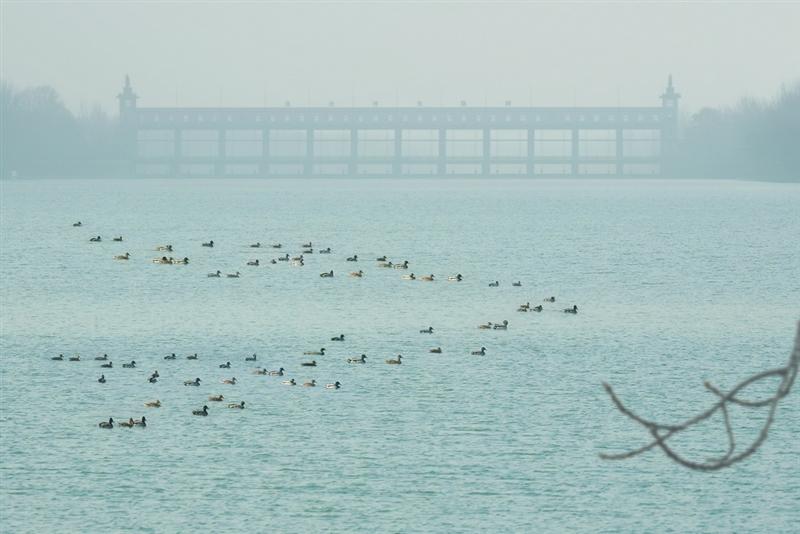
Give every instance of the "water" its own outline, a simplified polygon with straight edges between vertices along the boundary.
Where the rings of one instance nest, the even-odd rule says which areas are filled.
[[[607,379],[637,411],[660,420],[678,422],[712,403],[702,380],[728,387],[755,372],[786,363],[800,307],[800,186],[733,182],[456,180],[156,180],[2,182],[2,358],[0,530],[4,532],[351,531],[381,532],[554,531],[594,532],[791,532],[799,522],[800,390],[782,401],[768,441],[752,458],[718,473],[697,473],[678,467],[656,451],[622,463],[603,462],[597,454],[640,446],[647,435],[613,409],[600,384]],[[334,249],[330,256],[312,254],[302,269],[284,264],[246,267],[246,260],[277,257],[276,250],[247,248],[251,242],[282,242],[293,255],[308,241]],[[724,429],[716,423],[682,437],[675,444],[700,461],[725,450]],[[339,391],[283,386],[279,378],[252,375],[244,358],[255,351],[265,368],[285,367],[298,381],[343,382]],[[464,275],[463,283],[401,281],[402,271],[378,268],[373,258],[409,259],[415,274]],[[737,410],[733,414],[738,443],[746,447],[767,415],[763,410]],[[233,411],[211,402],[209,418],[192,417],[211,393],[247,402],[247,410]],[[98,421],[143,416],[150,422],[146,429],[99,430]],[[168,242],[189,266],[154,265],[155,246]],[[316,369],[300,368],[303,350],[329,349]],[[551,294],[558,298],[540,314],[515,312],[521,302],[539,303]],[[509,331],[481,331],[478,323],[509,319]],[[51,356],[78,352],[84,362],[50,362]],[[208,279],[206,272],[242,272],[240,279]],[[106,352],[116,366],[103,370],[92,358]],[[367,353],[367,366],[347,365],[346,357]],[[405,357],[400,367],[382,363],[400,352]],[[142,403],[157,397],[164,407],[146,410]],[[574,303],[581,309],[576,317],[558,311]],[[183,380],[203,378],[201,388],[183,387]],[[218,383],[230,375],[241,379],[235,387]],[[156,385],[145,380],[155,368],[162,377]],[[111,258],[128,250],[133,258],[126,263]],[[358,268],[366,271],[363,280],[345,276]],[[170,351],[180,354],[176,362],[161,359]],[[468,355],[485,345],[487,357]],[[333,268],[333,280],[317,276]],[[417,333],[432,324],[434,335]],[[343,332],[345,343],[328,341]],[[135,359],[138,369],[120,368]],[[182,359],[196,351],[199,361]],[[230,359],[232,370],[217,368]]]

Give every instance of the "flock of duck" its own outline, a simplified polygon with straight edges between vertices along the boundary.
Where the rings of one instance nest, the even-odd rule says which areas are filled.
[[[285,253],[269,261],[270,265],[285,262],[298,267],[305,266],[305,256],[315,253],[313,242],[301,244],[301,251],[294,256]],[[379,268],[410,270],[409,260],[392,262],[385,255],[374,259]],[[287,377],[287,372],[284,367],[272,370],[256,366],[252,374],[276,377]],[[177,258],[164,255],[151,261],[158,264],[189,265],[189,257]],[[146,416],[139,419],[129,418],[116,424],[121,428],[147,427]],[[508,320],[477,325],[480,330],[508,330]],[[280,383],[287,386],[318,387],[317,381],[313,379],[300,383],[294,378],[287,378]],[[434,274],[417,276],[413,272],[400,276],[405,280],[416,280],[428,282],[439,280]],[[541,312],[545,309],[542,304],[532,306],[530,301],[519,305],[517,312]],[[347,357],[345,361],[352,365],[367,364],[367,355]],[[282,242],[267,245],[257,242],[248,246],[254,249],[265,248],[284,249]],[[105,354],[93,359],[102,362],[99,368],[112,369],[113,364]],[[204,403],[202,407],[191,411],[193,416],[209,416],[209,406]],[[230,409],[243,410],[247,404],[244,400],[224,404]],[[384,359],[386,365],[402,365],[403,355],[399,354],[394,358]],[[201,385],[201,377],[183,381],[185,387],[197,387]],[[223,403],[227,399],[221,394],[209,395],[206,401]],[[112,416],[106,421],[101,421],[98,426],[105,429],[114,428],[115,423]],[[321,348],[317,351],[305,351],[304,356],[326,356],[326,348]],[[144,402],[145,408],[159,408],[163,405],[159,399]],[[461,283],[465,278],[459,273],[447,276],[446,281]],[[324,389],[337,390],[343,386],[338,380],[324,385]],[[173,252],[173,245],[168,244],[155,247],[157,252]],[[318,366],[316,358],[299,364],[304,368],[313,368]],[[220,384],[234,386],[238,383],[236,377],[222,379]],[[114,260],[125,261],[131,260],[131,253],[126,253],[114,256]],[[156,369],[148,378],[149,383],[156,383],[161,376]],[[569,314],[578,314],[577,304],[560,310]],[[334,269],[319,273],[320,278],[334,278]],[[487,355],[486,346],[469,353],[475,356]],[[256,267],[262,265],[260,259],[248,260],[245,266]],[[349,277],[362,278],[365,273],[360,269],[349,273]],[[207,278],[221,278],[224,274],[219,270],[207,274]],[[345,261],[353,263],[361,261],[356,253],[347,257]],[[430,326],[420,330],[420,334],[434,334],[434,328]],[[317,249],[317,254],[332,254],[331,247]],[[334,342],[345,342],[345,334],[329,338]],[[136,368],[137,362],[122,363],[123,368],[129,369]],[[443,354],[442,347],[433,347],[428,352],[434,354]],[[225,273],[226,278],[240,278],[241,272]],[[231,369],[232,365],[229,360],[219,365],[220,369]],[[202,247],[214,248],[215,242],[211,240],[202,243]],[[196,360],[200,357],[196,353],[185,356],[186,360]],[[89,238],[92,243],[103,242],[100,235]],[[257,362],[257,354],[245,358],[245,362]],[[102,384],[108,383],[104,373],[96,380]],[[164,360],[177,360],[177,354],[165,355]],[[555,303],[555,296],[544,298],[544,303]],[[65,360],[64,354],[60,354],[50,360],[59,361]],[[78,362],[81,356],[67,357],[67,361]],[[492,281],[488,287],[500,287],[500,281]],[[113,242],[123,242],[123,236],[112,237]],[[515,281],[510,285],[521,288],[522,281]],[[83,227],[82,223],[78,221],[72,226]]]

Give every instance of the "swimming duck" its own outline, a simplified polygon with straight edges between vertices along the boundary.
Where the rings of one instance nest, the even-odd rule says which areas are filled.
[[[308,242],[308,243],[302,245],[302,248],[311,248],[313,246],[312,242]]]
[[[108,418],[110,419],[106,422],[107,421],[100,422],[98,426],[101,428],[108,429],[112,429],[113,427],[113,418]]]
[[[80,221],[78,221],[74,223],[71,225],[74,227],[80,227],[82,226],[82,222]]]
[[[298,255],[300,256],[291,257],[292,261],[296,262],[300,261],[304,261],[304,257],[303,254]]]
[[[275,371],[269,371],[268,375],[269,374],[271,376],[283,376],[284,374],[284,368],[281,367],[279,370]]]
[[[300,267],[304,266],[304,260],[300,259],[299,261],[292,261],[291,265],[295,267]]]
[[[88,241],[93,242],[101,242],[101,236],[95,236],[97,237],[93,237]]]
[[[188,257],[184,257],[183,259],[170,259],[170,263],[174,265],[188,265],[189,261]]]
[[[257,360],[257,356],[256,353],[253,353],[253,355],[245,358],[245,361],[255,361]]]
[[[156,399],[158,400],[145,402],[144,405],[145,407],[154,408],[160,408],[161,404],[160,400]]]
[[[115,242],[121,242],[123,241],[123,237],[121,236],[117,236],[119,237],[114,237],[113,240]]]
[[[201,416],[208,416],[208,406],[204,405],[202,409],[203,410],[193,410],[192,414],[194,415]]]
[[[113,368],[113,362],[109,361],[110,362],[101,365],[100,367],[103,368]]]
[[[219,367],[220,368],[231,368],[231,365],[229,361],[224,364],[220,364]]]
[[[291,380],[283,381],[282,384],[291,386],[295,386],[296,384],[295,379],[289,379]]]
[[[360,270],[356,272],[350,272],[350,276],[353,277],[363,277],[363,273],[364,274],[362,270]]]
[[[478,326],[478,329],[491,329],[492,327],[492,323],[490,322],[485,323],[487,324],[482,324]]]
[[[577,305],[573,305],[573,307],[571,308],[567,308],[563,310],[566,313],[576,314],[578,313],[578,309]]]
[[[379,267],[387,268],[391,268],[393,267],[393,263],[390,261],[388,262],[383,262],[378,264]]]
[[[405,261],[401,264],[395,264],[394,263],[393,268],[398,269],[408,269],[409,265],[409,264],[408,260],[403,260]]]
[[[356,262],[358,261],[358,257],[357,254],[347,258],[346,261],[351,262]]]
[[[303,362],[302,361],[301,366],[315,367],[317,364],[315,360],[310,361],[312,362]]]
[[[70,357],[69,356],[69,361],[74,362],[80,361],[80,356],[78,355]]]
[[[220,278],[221,276],[221,271],[217,270],[216,272],[207,274],[207,277],[213,277]]]
[[[331,341],[344,341],[344,334],[340,334],[339,336],[335,336],[331,338]]]
[[[204,247],[208,247],[213,248],[214,244],[214,242],[215,241],[211,240],[208,242],[203,242],[202,245]]]
[[[249,244],[250,248],[260,248],[262,243],[258,242],[250,245]]]
[[[184,385],[187,386],[198,386],[200,385],[201,379],[197,378],[193,381],[184,381]]]
[[[331,248],[329,247],[325,248],[327,249],[322,249],[318,252],[321,254],[330,254],[331,252]]]
[[[322,348],[318,351],[307,351],[302,354],[306,355],[324,355],[326,349],[324,348]]]
[[[124,368],[135,368],[136,364],[136,362],[134,361],[129,362],[131,363],[125,363],[121,366]]]
[[[131,428],[133,427],[135,423],[133,419],[134,418],[129,418],[129,420],[130,421],[118,423],[120,427]]]
[[[421,280],[426,281],[434,281],[434,275],[432,274],[430,275],[421,277]]]
[[[224,379],[221,381],[223,385],[224,384],[231,385],[235,385],[237,381],[238,380],[234,377],[233,377],[229,379]]]
[[[221,402],[224,400],[224,396],[222,395],[212,395],[208,397],[208,400],[214,402]]]
[[[348,357],[347,362],[353,364],[364,364],[367,358],[365,354],[363,354],[358,358],[349,358]]]
[[[538,305],[530,309],[532,310],[530,311],[541,312],[543,309],[542,305]]]
[[[156,376],[152,376],[148,378],[149,383],[157,383],[157,381],[158,381]]]
[[[442,352],[442,351],[441,347],[437,347],[435,348],[431,349],[430,348],[429,353],[441,354]]]
[[[550,296],[552,297],[545,298],[544,301],[545,302],[549,302],[554,303],[556,300],[554,296]]]
[[[328,389],[340,389],[341,384],[339,384],[341,383],[337,381],[333,383],[326,384],[325,388]]]
[[[312,248],[307,248],[309,249],[304,249],[303,252],[305,254],[312,254],[314,253],[314,249]]]
[[[230,403],[228,404],[228,408],[237,409],[244,409],[245,407],[245,401],[240,401],[240,403]]]
[[[497,324],[497,323],[493,325],[493,329],[503,330],[507,330],[508,325],[508,321],[507,320],[503,320],[502,324]]]
[[[499,281],[497,281],[489,283],[489,287],[499,287]]]
[[[134,420],[134,424],[135,426],[146,427],[146,417],[144,416],[143,415],[141,419]]]
[[[457,274],[457,275],[448,277],[448,281],[455,281],[459,282],[463,280],[463,278],[461,274]]]
[[[270,264],[274,265],[277,264],[277,260],[275,259],[271,259],[270,262]]]
[[[260,264],[259,258],[255,260],[249,261],[247,262],[247,266],[259,266]]]
[[[106,383],[106,380],[104,374],[101,374],[101,376],[98,380],[99,383]]]
[[[290,256],[288,253],[283,256],[278,258],[278,261],[288,261],[290,260]]]
[[[197,352],[193,354],[189,355],[185,358],[188,360],[197,360],[198,358]]]
[[[302,385],[305,387],[316,387],[316,381],[312,379],[310,382],[306,382]]]
[[[239,270],[234,273],[230,273],[226,274],[226,277],[229,278],[239,278],[240,276]]]
[[[427,334],[432,334],[433,332],[433,328],[434,327],[430,326],[426,329],[423,329],[419,331],[420,333]]]
[[[529,308],[525,306],[521,306],[516,310],[519,312],[528,312],[529,310]]]
[[[260,375],[268,375],[268,370],[264,368],[257,368],[253,370],[253,374]]]
[[[129,260],[130,256],[130,254],[131,253],[127,252],[126,253],[122,255],[118,255],[114,256],[114,259],[117,260]]]
[[[95,357],[95,361],[104,361],[108,360],[108,356],[109,355],[105,354],[102,356]]]
[[[275,243],[270,245],[272,247],[270,248],[278,249],[282,248],[282,244],[280,243]]]
[[[173,249],[172,245],[163,245],[161,246],[157,246],[155,250],[158,251],[173,251]]]
[[[409,273],[411,274],[402,275],[401,278],[402,279],[412,280],[416,280],[414,273]]]
[[[402,355],[398,355],[396,359],[389,359],[385,360],[386,365],[387,364],[396,365],[400,365],[401,363]]]
[[[320,274],[320,277],[325,278],[329,278],[334,276],[334,273],[332,269],[331,271],[323,273]]]
[[[175,360],[176,358],[176,354],[174,353],[172,353],[163,357],[164,360]]]
[[[516,281],[518,282],[513,282],[512,285],[514,287],[521,287],[522,285],[521,281]]]
[[[473,351],[472,350],[471,355],[485,355],[486,353],[486,348],[484,347],[480,347],[482,348],[478,351]]]
[[[385,255],[377,258],[376,257],[376,261],[381,262],[385,262],[387,261],[387,257]]]
[[[51,360],[56,361],[63,361],[64,359],[64,358],[63,354],[59,354],[59,356],[51,357]]]

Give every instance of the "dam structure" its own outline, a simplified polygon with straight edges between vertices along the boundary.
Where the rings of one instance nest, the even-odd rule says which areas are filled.
[[[518,107],[506,102],[504,106],[486,107],[470,106],[465,102],[449,107],[410,106],[393,108],[375,103],[366,107],[292,107],[288,102],[282,107],[243,108],[141,107],[127,75],[122,92],[118,95],[122,149],[130,173],[137,176],[270,176],[277,177],[300,176],[433,176],[538,177],[561,176],[669,176],[677,142],[679,94],[674,89],[671,75],[657,107]]]

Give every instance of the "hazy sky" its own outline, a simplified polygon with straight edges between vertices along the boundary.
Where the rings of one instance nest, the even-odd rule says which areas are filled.
[[[279,105],[290,99],[294,105],[366,104],[376,99],[383,104],[456,104],[463,99],[474,105],[512,103],[543,105],[655,105],[670,71],[688,109],[731,104],[744,95],[763,97],[775,95],[782,83],[800,81],[800,3],[666,3],[654,4],[606,3],[347,3],[117,2],[49,3],[0,0],[1,77],[19,86],[53,84],[73,111],[96,104],[116,112],[115,96],[128,72],[143,105],[238,105],[242,106]]]

